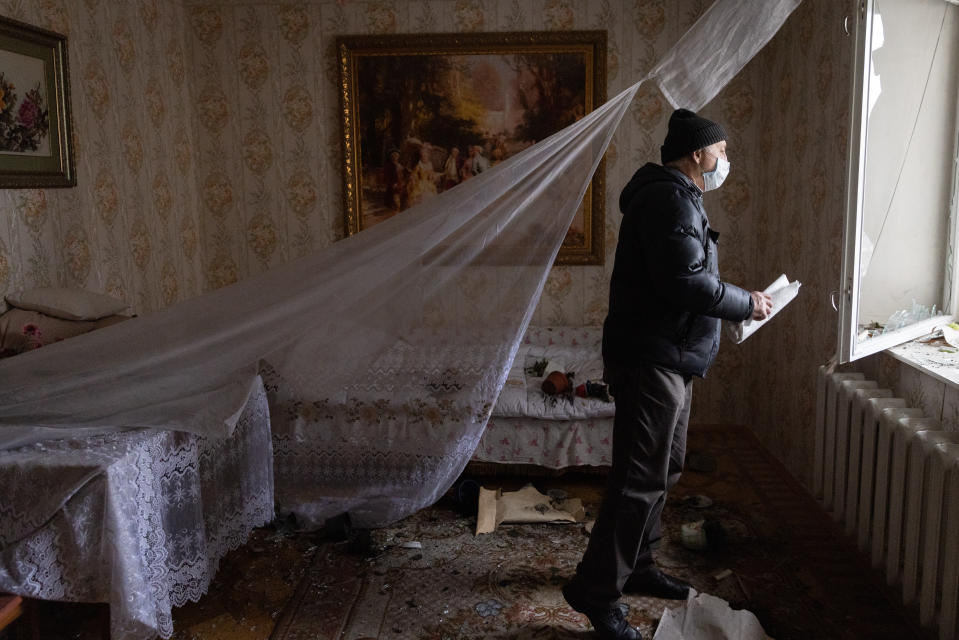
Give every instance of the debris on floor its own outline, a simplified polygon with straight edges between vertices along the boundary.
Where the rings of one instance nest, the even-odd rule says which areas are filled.
[[[680,504],[698,509],[704,509],[710,507],[713,503],[712,499],[705,495],[698,494],[684,497],[680,500]]]
[[[533,485],[529,484],[517,491],[503,493],[501,489],[491,489],[481,488],[479,494],[476,535],[493,532],[501,523],[584,522],[586,513],[580,498],[559,498],[542,494]]]
[[[694,522],[686,523],[681,526],[681,544],[688,549],[695,550],[705,550],[708,546],[705,532],[703,528],[704,520],[700,520]]]
[[[686,602],[686,606],[673,609],[666,608],[652,640],[771,640],[766,634],[755,615],[747,610],[733,610],[726,600],[704,593],[698,593],[692,588]]]
[[[721,523],[715,519],[706,518],[701,520],[686,523],[681,526],[680,542],[687,549],[699,551],[711,550],[715,551],[723,546],[726,541],[726,533]]]

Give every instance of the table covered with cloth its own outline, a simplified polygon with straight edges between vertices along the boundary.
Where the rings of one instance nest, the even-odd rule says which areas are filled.
[[[231,438],[214,439],[181,432],[136,429],[89,437],[46,441],[0,453],[0,590],[38,599],[109,603],[112,639],[168,638],[173,634],[172,608],[197,599],[207,590],[221,558],[232,549],[244,544],[253,528],[268,522],[273,518],[273,465],[269,411],[262,382],[258,380]]]

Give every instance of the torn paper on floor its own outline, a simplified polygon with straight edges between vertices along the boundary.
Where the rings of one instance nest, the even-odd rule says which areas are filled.
[[[560,500],[551,498],[541,493],[530,484],[517,491],[504,493],[501,489],[492,490],[484,488],[480,488],[476,534],[491,533],[502,523],[571,522],[584,522],[586,513],[579,498],[572,498]]]
[[[685,606],[674,609],[665,609],[652,640],[773,640],[767,636],[755,615],[747,610],[734,610],[730,608],[728,602],[720,598],[691,589]]]
[[[784,273],[763,291],[772,298],[772,309],[769,315],[763,320],[754,320],[750,318],[738,323],[727,322],[727,328],[732,341],[738,344],[742,342],[770,320],[790,302],[797,296],[801,283],[797,281],[790,282]]]

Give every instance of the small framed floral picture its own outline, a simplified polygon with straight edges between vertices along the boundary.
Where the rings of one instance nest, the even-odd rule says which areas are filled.
[[[26,24],[0,17],[0,188],[75,187],[76,181],[71,130],[67,41],[62,35]]]

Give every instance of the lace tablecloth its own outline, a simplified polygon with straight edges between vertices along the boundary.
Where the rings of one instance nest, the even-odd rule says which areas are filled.
[[[112,639],[169,638],[173,632],[171,608],[203,596],[225,552],[246,542],[252,529],[273,519],[273,468],[269,413],[263,383],[257,383],[231,439],[215,440],[179,432],[136,430],[74,440],[47,441],[0,454],[0,590],[38,599],[109,603]]]

